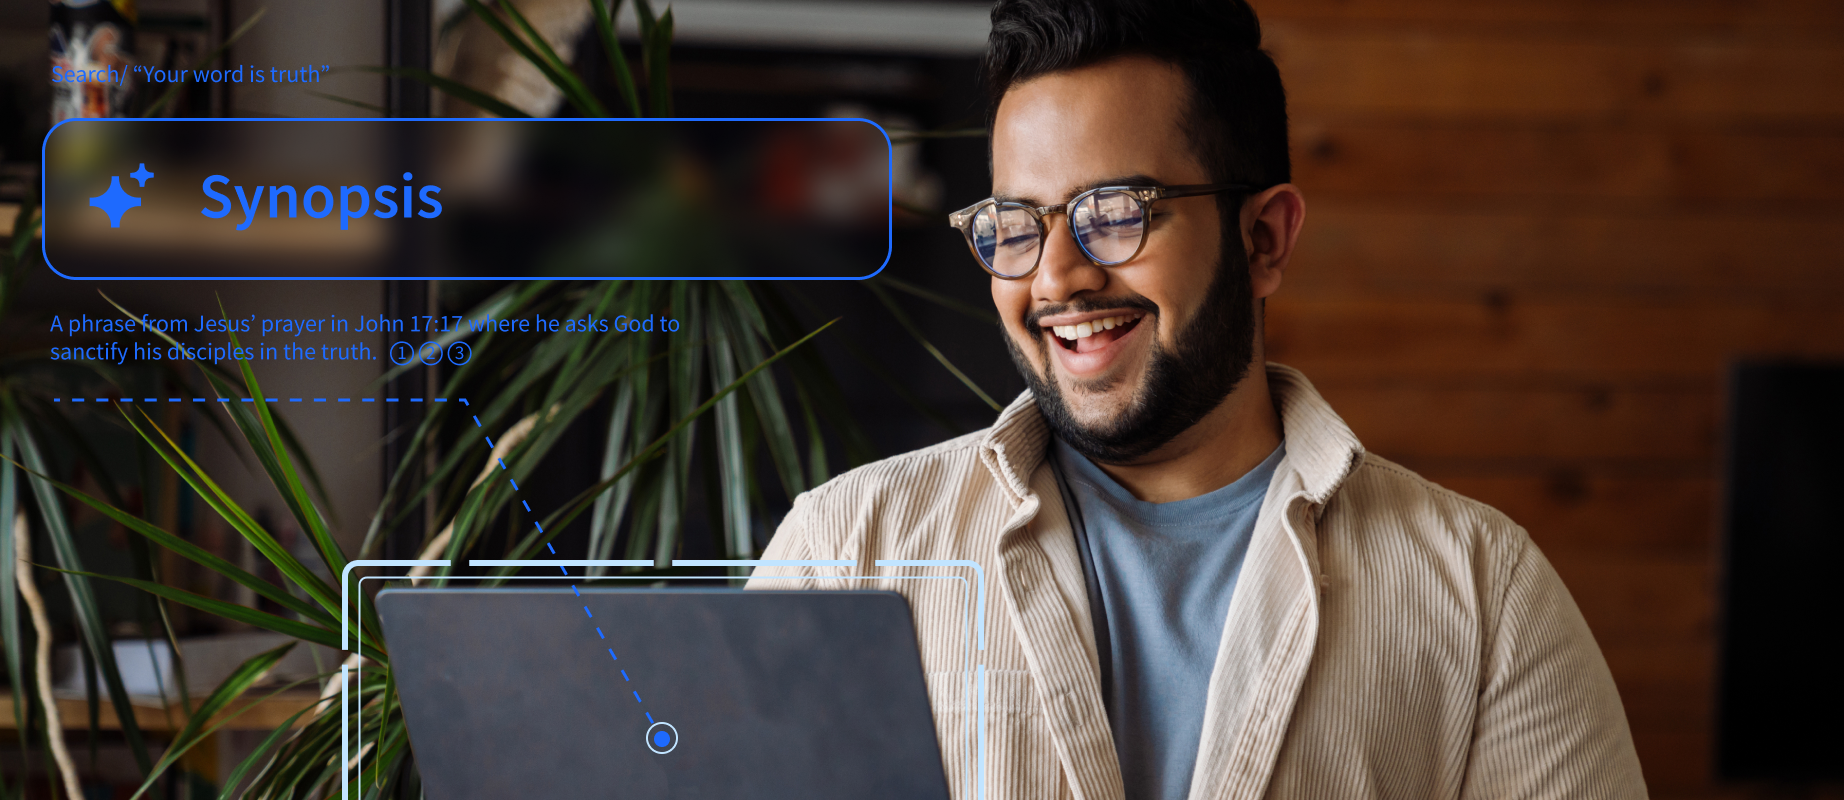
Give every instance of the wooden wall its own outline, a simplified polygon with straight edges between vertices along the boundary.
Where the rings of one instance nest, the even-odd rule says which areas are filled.
[[[1844,358],[1844,2],[1810,0],[1254,0],[1291,95],[1296,179],[1308,199],[1307,225],[1295,267],[1269,310],[1269,358],[1304,369],[1372,450],[1502,510],[1526,527],[1561,572],[1597,636],[1618,682],[1654,798],[1781,796],[1764,787],[1720,785],[1713,776],[1720,474],[1726,368],[1742,357]]]

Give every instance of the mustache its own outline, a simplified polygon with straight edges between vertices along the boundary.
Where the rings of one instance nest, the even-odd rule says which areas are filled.
[[[1159,310],[1156,304],[1143,296],[1135,294],[1112,297],[1079,297],[1067,302],[1054,304],[1037,308],[1028,313],[1023,321],[1027,331],[1041,329],[1041,319],[1049,316],[1068,313],[1080,313],[1127,308],[1143,311],[1150,315],[1157,315]]]

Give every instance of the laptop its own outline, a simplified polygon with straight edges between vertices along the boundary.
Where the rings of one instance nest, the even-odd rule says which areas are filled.
[[[905,798],[946,800],[948,791],[907,602],[896,593],[865,591],[755,591],[696,589],[384,589],[377,600],[413,752],[431,800],[527,797],[715,798]]]

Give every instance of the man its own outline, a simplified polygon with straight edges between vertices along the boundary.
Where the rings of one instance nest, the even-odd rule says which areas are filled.
[[[1304,218],[1304,198],[1289,182],[1284,92],[1248,5],[1225,1],[1000,0],[987,53],[994,197],[953,215],[990,282],[1006,342],[1030,388],[987,430],[850,472],[798,498],[764,558],[853,560],[857,566],[763,569],[754,587],[788,585],[769,576],[973,575],[968,569],[874,566],[879,559],[976,561],[993,590],[986,633],[985,797],[994,798],[1374,798],[1645,797],[1645,788],[1615,686],[1588,629],[1558,577],[1522,530],[1500,514],[1367,452],[1300,372],[1262,360],[1262,302],[1280,288]],[[877,581],[911,599],[950,779],[958,798],[978,797],[967,739],[978,709],[963,687],[969,611],[952,580]]]

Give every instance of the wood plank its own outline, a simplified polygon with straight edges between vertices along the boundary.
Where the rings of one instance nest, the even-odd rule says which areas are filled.
[[[1295,181],[1315,198],[1443,198],[1468,201],[1510,198],[1544,200],[1562,210],[1585,203],[1655,206],[1714,205],[1758,212],[1764,202],[1806,214],[1818,211],[1812,204],[1844,204],[1844,127],[1818,131],[1795,129],[1711,129],[1683,125],[1476,123],[1422,121],[1390,122],[1299,117],[1294,127]]]
[[[1410,461],[1424,457],[1458,459],[1507,458],[1546,459],[1657,459],[1714,460],[1719,438],[1717,391],[1599,385],[1545,387],[1343,382],[1335,379],[1315,384],[1370,451],[1395,460]]]
[[[1718,379],[1733,359],[1744,357],[1844,359],[1844,317],[1833,303],[1662,302],[1653,304],[1555,300],[1489,296],[1478,302],[1406,299],[1376,300],[1288,298],[1284,291],[1268,304],[1266,326],[1268,359],[1302,368],[1307,375],[1337,373],[1352,377],[1413,378],[1436,376],[1565,376],[1633,382],[1670,377]]]
[[[1710,557],[1714,553],[1719,529],[1717,483],[1714,477],[1636,477],[1601,474],[1589,469],[1571,468],[1538,475],[1452,476],[1422,474],[1447,488],[1496,508],[1528,531],[1533,540],[1551,559],[1569,561],[1597,558],[1628,558],[1650,556],[1682,558]]]
[[[1487,4],[1471,0],[1257,0],[1253,3],[1262,21],[1331,21],[1602,25],[1684,25],[1736,27],[1795,26],[1844,26],[1844,4],[1821,0],[1595,0],[1496,0]]]
[[[1264,26],[1264,42],[1278,60],[1295,115],[1361,113],[1411,118],[1492,119],[1674,119],[1732,122],[1837,123],[1844,115],[1844,47],[1835,42],[1732,35],[1616,35],[1520,29],[1471,30],[1278,22]]]
[[[1713,733],[1708,729],[1663,729],[1649,726],[1632,730],[1634,745],[1645,776],[1649,796],[1657,800],[1668,798],[1707,800],[1720,797],[1761,797],[1750,793],[1726,794],[1714,785],[1713,766]]]
[[[1636,691],[1656,691],[1688,698],[1693,695],[1713,698],[1716,664],[1716,646],[1713,639],[1640,642],[1620,641],[1595,630],[1596,637],[1604,658],[1623,694],[1631,687]]]
[[[1308,186],[1307,220],[1278,302],[1301,296],[1374,295],[1378,292],[1485,296],[1488,292],[1535,292],[1579,296],[1585,292],[1670,297],[1705,295],[1726,297],[1824,293],[1844,294],[1844,213],[1819,216],[1715,212],[1611,214],[1578,211],[1540,211],[1385,202],[1324,201]]]
[[[1717,607],[1714,558],[1551,559],[1599,641],[1629,648],[1648,645],[1705,646],[1712,641]],[[1668,680],[1644,671],[1663,666],[1673,670],[1684,669],[1684,665],[1635,665],[1634,675],[1649,684],[1674,680],[1678,686],[1704,686],[1711,680],[1702,672],[1674,672]]]

